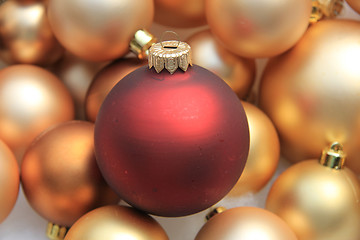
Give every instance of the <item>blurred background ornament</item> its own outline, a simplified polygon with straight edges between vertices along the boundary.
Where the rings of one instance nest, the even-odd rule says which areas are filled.
[[[121,239],[128,240],[169,240],[168,236],[158,222],[151,217],[133,208],[122,206],[112,205],[98,208],[86,214],[77,221],[70,229],[65,238],[65,240],[97,240],[101,239],[114,240]]]
[[[55,75],[44,69],[31,65],[15,65],[6,67],[0,70],[0,137],[14,152],[19,161],[24,151],[35,137],[48,127],[58,123],[73,119],[74,115],[74,108],[72,99],[70,94],[64,85]]]
[[[350,7],[358,13],[360,13],[360,1],[356,0],[346,0],[346,1],[350,6]]]
[[[274,214],[264,209],[252,207],[236,207],[216,214],[204,225],[196,236],[195,240],[240,240],[258,240],[298,240],[294,233],[286,223],[280,218]]]
[[[357,64],[360,60],[360,23],[352,20],[323,20],[312,26],[298,44],[290,51],[271,60],[265,70],[260,87],[260,106],[273,122],[278,131],[280,137],[282,154],[291,161],[297,161],[314,158],[318,155],[318,151],[334,141],[342,142],[348,157],[347,166],[360,174],[360,160],[358,152],[360,144],[359,138],[360,130],[360,111],[358,111],[360,100],[360,69]]]
[[[36,138],[25,154],[21,167],[21,180],[24,192],[27,199],[36,212],[49,221],[60,226],[67,227],[71,226],[77,219],[87,212],[97,207],[108,204],[116,204],[119,200],[118,196],[109,188],[102,177],[95,160],[93,141],[94,127],[93,123],[82,121],[70,121],[58,125],[49,129]]]
[[[34,64],[48,66],[56,62],[63,54],[64,50],[54,36],[49,24],[46,12],[46,7],[42,1],[30,1],[28,2],[13,0],[1,3],[0,14],[0,57],[8,63],[12,64],[19,63]]]
[[[19,181],[20,183],[19,174],[19,167],[16,160],[15,156],[9,148],[4,142],[0,140],[0,224],[5,220],[12,210],[17,200],[19,189]]]
[[[278,215],[287,222],[294,231],[300,240],[337,240],[341,239],[354,240],[359,239],[360,235],[359,227],[360,221],[360,189],[357,177],[352,171],[344,166],[345,156],[339,143],[335,143],[329,148],[324,150],[319,162],[318,160],[309,160],[298,163],[290,167],[278,177],[270,190],[266,203],[266,208]]]
[[[217,42],[213,34],[208,30],[197,33],[190,37],[187,41],[192,50],[193,63],[205,68],[216,74],[224,80],[234,91],[240,99],[245,99],[249,94],[255,79],[255,61],[252,59],[247,59],[237,56],[230,52]]]
[[[289,49],[302,37],[308,26],[311,9],[312,0],[280,0],[276,1],[270,0],[261,0],[257,1],[249,0],[206,0],[206,18],[212,32],[222,43],[228,50],[240,56],[252,58],[262,58],[275,56]]]
[[[133,36],[138,29],[146,28],[151,25],[154,13],[153,0],[143,0],[139,1],[123,0],[122,1],[108,0],[99,1],[95,0],[86,1],[78,0],[49,0],[48,13],[49,20],[55,35],[63,46],[69,51],[75,55],[86,60],[93,61],[104,61],[116,59],[128,53],[129,49],[129,44]]]
[[[89,121],[95,122],[98,112],[103,102],[107,95],[114,86],[118,82],[129,73],[146,64],[146,61],[142,61],[136,58],[123,58],[113,62],[102,69],[95,76],[87,92],[85,100],[85,104],[86,116]]]

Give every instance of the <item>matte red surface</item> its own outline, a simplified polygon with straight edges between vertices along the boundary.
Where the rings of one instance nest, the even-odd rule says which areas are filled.
[[[237,181],[240,176],[246,161],[249,145],[249,136],[247,120],[242,106],[236,95],[226,83],[208,70],[195,65],[185,72],[178,70],[172,75],[165,70],[159,74],[145,66],[138,69],[125,77],[114,87],[105,100],[98,114],[95,126],[95,149],[99,166],[105,178],[113,189],[127,202],[133,206],[150,213],[162,216],[183,216],[195,213],[210,207],[226,195]]]

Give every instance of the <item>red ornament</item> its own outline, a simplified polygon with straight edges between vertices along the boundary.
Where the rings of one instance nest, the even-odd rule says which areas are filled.
[[[246,116],[240,101],[230,87],[221,79],[206,69],[195,65],[184,72],[168,63],[166,57],[162,56],[162,67],[157,64],[153,70],[143,66],[122,79],[111,91],[100,109],[95,126],[95,149],[99,166],[105,178],[113,189],[127,202],[133,206],[149,213],[162,216],[183,216],[195,213],[210,207],[226,195],[236,183],[242,172],[246,161],[249,145],[249,132]],[[189,59],[186,55],[181,57],[181,68],[186,69]],[[165,53],[180,51],[181,46],[173,48],[165,48],[161,47]],[[156,73],[164,67],[164,60],[166,69],[176,72],[172,74],[166,71]]]

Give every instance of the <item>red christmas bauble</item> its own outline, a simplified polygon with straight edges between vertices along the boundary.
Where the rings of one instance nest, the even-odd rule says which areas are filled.
[[[203,210],[213,205],[227,194],[237,181],[243,171],[249,148],[249,133],[247,119],[241,103],[230,87],[220,78],[204,68],[194,65],[184,72],[179,69],[172,74],[164,70],[159,73],[145,66],[137,69],[122,79],[110,92],[100,109],[95,126],[95,149],[99,166],[105,178],[109,184],[126,202],[135,207],[152,214],[171,217],[189,215]]]

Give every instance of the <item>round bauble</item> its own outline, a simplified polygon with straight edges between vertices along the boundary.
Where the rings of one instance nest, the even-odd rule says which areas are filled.
[[[360,1],[358,0],[346,0],[346,1],[350,6],[352,9],[359,13],[360,13]]]
[[[88,120],[95,122],[98,112],[103,102],[107,95],[114,86],[119,81],[128,74],[146,63],[145,61],[142,61],[135,58],[126,58],[124,59],[120,59],[110,64],[97,73],[94,78],[87,92],[85,100],[85,104],[86,116]]]
[[[271,119],[278,131],[282,144],[282,152],[285,157],[293,161],[298,161],[317,157],[319,151],[331,142],[338,141],[344,143],[344,151],[348,154],[347,166],[360,174],[360,160],[358,152],[360,144],[359,138],[360,130],[360,112],[356,110],[360,102],[360,69],[356,64],[360,59],[360,22],[348,20],[323,20],[310,28],[299,43],[293,49],[282,55],[271,60],[264,72],[260,87],[260,106]]]
[[[227,49],[240,56],[252,58],[259,58],[275,56],[289,49],[299,40],[306,30],[308,25],[311,12],[312,0],[281,0],[277,1],[269,0],[262,0],[258,1],[248,0],[206,0],[206,17],[211,30],[216,37],[221,41]]]
[[[151,26],[154,13],[153,0],[144,0],[138,1],[124,0],[120,1],[112,0],[105,0],[101,1],[93,0],[88,1],[78,0],[50,0],[48,8],[48,13],[50,24],[56,37],[64,47],[72,53],[84,59],[94,61],[102,61],[115,59],[124,55],[128,52],[130,41],[137,30]]]
[[[204,68],[195,65],[184,71],[177,69],[172,75],[164,69],[161,73],[156,73],[155,69],[145,66],[137,69],[118,82],[108,95],[100,109],[95,125],[95,148],[99,166],[105,178],[126,202],[135,207],[150,213],[163,216],[182,216],[196,213],[213,205],[228,193],[238,179],[244,167],[247,156],[249,144],[249,134],[246,116],[240,101],[233,91],[223,80]]]
[[[87,212],[97,207],[108,204],[115,204],[120,200],[115,193],[109,188],[102,177],[95,160],[93,139],[94,127],[93,123],[82,121],[69,121],[49,129],[35,139],[25,154],[23,160],[21,167],[21,179],[24,192],[27,199],[31,206],[43,217],[53,223],[63,226],[70,226],[79,218]]]
[[[37,1],[28,3],[17,1],[6,1],[1,4],[0,13],[0,43],[1,41],[0,57],[10,64],[19,63],[46,65],[50,65],[56,62],[62,55],[64,51],[63,49],[55,38],[50,27],[46,13],[46,8],[43,2]]]
[[[62,82],[54,75],[48,71],[36,66],[28,65],[14,65],[0,69],[0,137],[14,152],[17,157],[21,158],[23,152],[35,137],[48,127],[55,124],[73,119],[74,113],[74,108],[72,99],[70,94]]]
[[[248,96],[254,82],[255,76],[255,61],[237,56],[227,50],[217,42],[213,35],[209,30],[205,30],[190,37],[187,41],[190,46],[191,46],[193,54],[193,63],[205,68],[213,72],[223,79],[233,90],[237,94],[239,98],[244,99]]]
[[[194,240],[240,240],[258,240],[297,240],[296,236],[286,223],[276,215],[263,209],[252,207],[236,207],[238,208],[233,208],[220,213],[211,218],[201,229]]]
[[[3,222],[12,210],[16,202],[18,196],[20,179],[19,176],[19,167],[16,160],[15,156],[9,148],[4,142],[0,140],[0,223]]]

